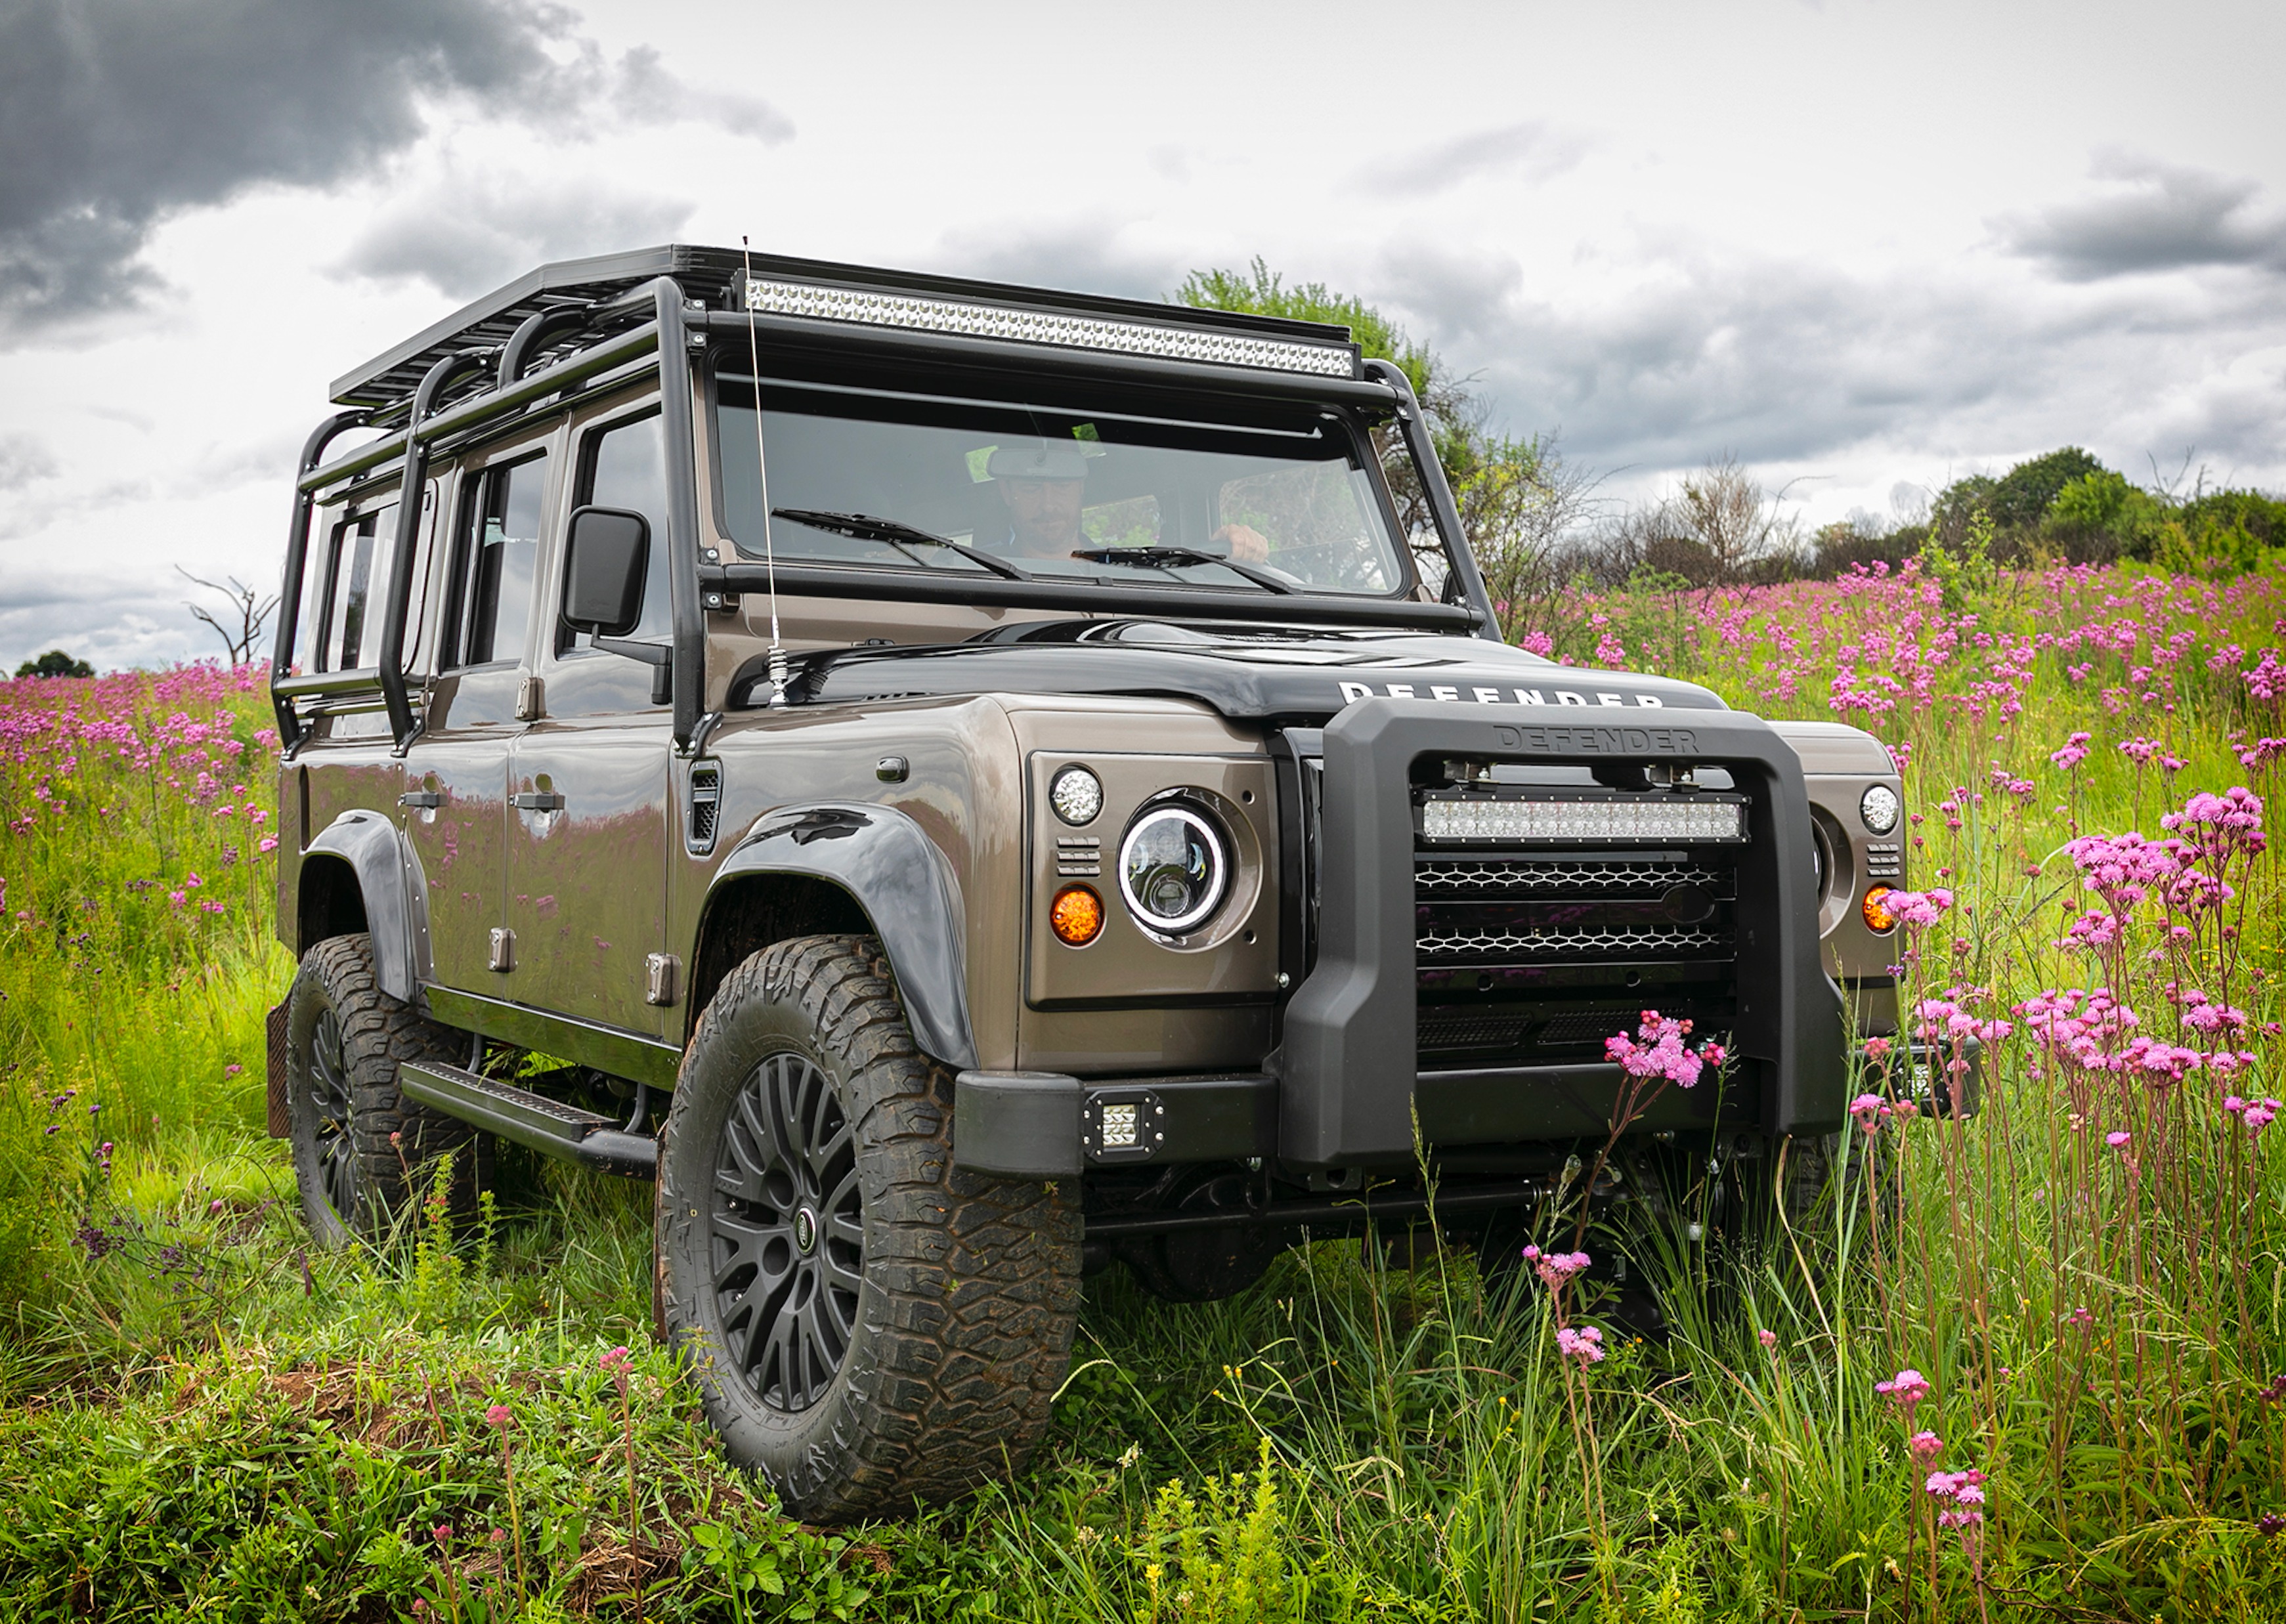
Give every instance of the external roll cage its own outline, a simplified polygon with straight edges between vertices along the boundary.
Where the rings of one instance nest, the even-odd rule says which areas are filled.
[[[987,369],[1078,373],[1147,387],[1326,400],[1391,413],[1423,487],[1462,600],[1458,604],[1316,596],[1306,601],[1207,589],[1125,590],[1119,602],[1130,612],[1376,625],[1499,637],[1497,622],[1419,405],[1403,372],[1387,361],[1366,360],[1361,380],[1251,372],[1149,356],[1071,351],[944,334],[902,332],[795,316],[705,311],[672,275],[657,275],[614,296],[550,307],[528,315],[501,344],[464,347],[430,362],[405,407],[360,406],[332,414],[314,430],[302,449],[287,546],[271,683],[282,751],[291,756],[308,731],[296,701],[385,708],[395,752],[402,754],[422,729],[406,680],[405,642],[422,489],[430,453],[532,405],[655,354],[670,378],[666,358],[686,358],[716,331],[745,337],[751,322],[776,340],[813,346],[830,333],[832,343]],[[366,474],[384,475],[400,461],[397,524],[376,664],[351,670],[296,674],[292,668],[317,493]],[[706,595],[762,587],[761,565],[700,562],[691,390],[662,386],[659,406],[667,464],[666,525],[673,629],[669,662],[674,742],[687,754],[705,735]],[[778,589],[853,597],[910,596],[918,587],[947,600],[1089,611],[1102,606],[1102,592],[1084,583],[933,579],[926,583],[859,569],[778,565]],[[384,422],[403,409],[404,426],[327,464],[325,449],[344,431]],[[603,335],[535,372],[526,368],[553,340],[592,330]],[[488,388],[453,399],[454,389],[489,371]]]

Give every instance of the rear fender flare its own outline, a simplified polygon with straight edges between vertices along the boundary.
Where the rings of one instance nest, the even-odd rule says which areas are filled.
[[[303,855],[304,871],[311,858],[331,856],[348,863],[357,880],[372,942],[378,983],[384,993],[403,1002],[414,1002],[420,981],[428,973],[426,893],[421,871],[395,824],[375,811],[354,810],[343,813],[311,841]],[[305,952],[312,944],[303,941],[297,946]]]
[[[761,818],[723,861],[713,879],[708,900],[732,880],[776,874],[818,879],[846,891],[871,923],[892,966],[917,1045],[924,1052],[958,1070],[975,1068],[975,1045],[966,1002],[963,919],[958,883],[949,859],[913,818],[896,808],[862,804],[813,803],[780,808]]]

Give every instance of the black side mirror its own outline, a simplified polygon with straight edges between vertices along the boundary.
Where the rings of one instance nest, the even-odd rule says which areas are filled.
[[[634,630],[641,617],[650,540],[649,522],[635,512],[588,506],[574,510],[568,525],[562,611],[564,619],[576,630],[610,637],[623,637]]]

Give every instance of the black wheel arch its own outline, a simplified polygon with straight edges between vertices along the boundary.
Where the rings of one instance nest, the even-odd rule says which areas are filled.
[[[700,919],[687,1006],[691,1029],[724,976],[753,951],[795,936],[826,933],[875,936],[890,965],[918,1048],[954,1070],[973,1069],[978,1061],[966,997],[963,917],[958,883],[949,859],[911,816],[894,808],[854,803],[813,803],[779,808],[761,819],[724,859],[713,879]]]
[[[371,935],[377,982],[382,991],[401,1002],[411,1003],[427,967],[425,888],[419,870],[394,823],[375,811],[354,810],[343,813],[311,841],[298,866],[295,914],[297,958],[330,937],[365,932]]]

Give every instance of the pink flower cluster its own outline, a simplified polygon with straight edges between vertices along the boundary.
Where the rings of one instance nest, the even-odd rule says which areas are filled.
[[[1592,1326],[1576,1328],[1566,1326],[1557,1328],[1557,1338],[1559,1353],[1565,1357],[1575,1359],[1584,1367],[1601,1361],[1606,1355],[1601,1330]]]
[[[1524,1260],[1532,1264],[1540,1279],[1552,1291],[1557,1291],[1590,1266],[1591,1259],[1585,1251],[1560,1252],[1545,1252],[1536,1245],[1528,1245],[1521,1251]]]
[[[1986,1496],[1982,1486],[1985,1480],[1984,1473],[1973,1469],[1956,1472],[1931,1472],[1924,1483],[1926,1493],[1937,1499],[1951,1502],[1949,1508],[1940,1513],[1937,1521],[1942,1527],[1968,1529],[1983,1522]]]
[[[1917,929],[1925,929],[1935,926],[1953,904],[1954,894],[1949,888],[1935,887],[1924,892],[1892,890],[1881,898],[1881,907],[1902,925]]]
[[[1929,1395],[1932,1390],[1929,1381],[1917,1369],[1907,1368],[1900,1370],[1892,1378],[1875,1384],[1875,1392],[1889,1399],[1910,1416],[1914,1408]]]
[[[2285,1107],[2275,1097],[2252,1100],[2232,1094],[2223,1100],[2222,1108],[2227,1113],[2240,1116],[2250,1135],[2259,1135]]]
[[[1605,1040],[1607,1057],[1620,1064],[1628,1076],[1641,1079],[1663,1079],[1686,1090],[1697,1084],[1706,1066],[1722,1067],[1728,1054],[1722,1043],[1709,1039],[1694,1049],[1686,1045],[1693,1025],[1691,1021],[1665,1019],[1655,1010],[1644,1010],[1636,1037],[1620,1034]]]
[[[1852,1100],[1849,1108],[1851,1115],[1866,1133],[1872,1134],[1893,1117],[1911,1119],[1918,1115],[1919,1106],[1911,1099],[1891,1102],[1877,1093],[1864,1092]]]

